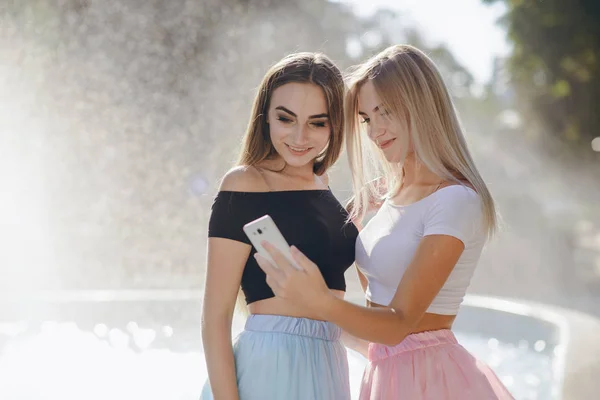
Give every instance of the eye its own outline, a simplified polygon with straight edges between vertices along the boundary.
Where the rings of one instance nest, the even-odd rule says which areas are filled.
[[[284,116],[279,115],[276,119],[284,123],[288,123],[292,122],[292,120]]]
[[[362,117],[364,118],[359,122],[365,124],[369,124],[370,122],[370,118],[366,117]]]
[[[312,125],[319,128],[326,127],[326,122],[324,121],[320,121],[322,122],[313,122]]]

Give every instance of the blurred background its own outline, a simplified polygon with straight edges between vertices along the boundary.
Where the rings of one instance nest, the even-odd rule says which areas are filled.
[[[0,353],[0,399],[80,399],[79,384],[86,384],[86,398],[196,399],[203,381],[197,348],[209,210],[221,176],[233,165],[248,119],[255,90],[268,67],[292,51],[323,51],[344,70],[392,44],[410,43],[424,50],[437,63],[454,97],[473,155],[497,202],[504,223],[499,235],[487,246],[469,293],[543,303],[600,317],[600,9],[598,0],[452,0],[300,0],[0,0]],[[332,172],[332,188],[342,202],[351,196],[348,167],[344,156]],[[177,351],[177,375],[155,372]],[[515,397],[524,399],[547,399],[531,390]],[[114,394],[99,387],[135,387]],[[348,275],[351,291],[357,291],[353,270]],[[175,396],[177,382],[188,389]],[[178,341],[171,340],[182,330],[187,333]]]

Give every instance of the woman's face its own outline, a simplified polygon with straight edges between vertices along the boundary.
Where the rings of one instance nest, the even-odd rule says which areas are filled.
[[[301,167],[313,162],[328,144],[331,132],[326,99],[322,89],[317,85],[306,83],[288,83],[275,89],[271,97],[267,120],[270,128],[270,138],[277,152],[288,165],[294,167]]]
[[[372,82],[368,80],[360,87],[358,95],[359,114],[361,118],[361,122],[367,125],[367,132],[369,137],[383,152],[387,161],[395,163],[402,161],[403,150],[402,145],[401,135],[407,133],[398,119],[390,114],[383,107],[382,102]]]

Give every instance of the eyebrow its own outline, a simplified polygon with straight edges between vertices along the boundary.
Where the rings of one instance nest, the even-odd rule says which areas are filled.
[[[274,109],[279,110],[286,112],[294,117],[298,117],[297,116],[295,113],[283,106],[279,106]],[[309,119],[323,118],[327,118],[329,117],[327,113],[320,113],[322,114],[318,114],[309,116]]]
[[[381,104],[377,106],[371,111],[376,112],[381,108],[379,107],[383,104]],[[358,113],[360,115],[365,116],[369,116],[364,112],[359,110]]]

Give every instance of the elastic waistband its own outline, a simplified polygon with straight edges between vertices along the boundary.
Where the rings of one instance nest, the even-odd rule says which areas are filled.
[[[369,361],[377,361],[403,353],[425,348],[442,345],[457,344],[457,340],[451,330],[447,329],[441,329],[443,330],[428,331],[412,334],[406,337],[402,342],[395,346],[388,346],[376,343],[370,343],[368,349],[368,357]]]
[[[254,314],[248,317],[245,326],[245,331],[260,332],[274,332],[291,334],[321,339],[324,340],[335,341],[340,339],[342,331],[339,327],[329,322],[310,319],[276,315]]]

